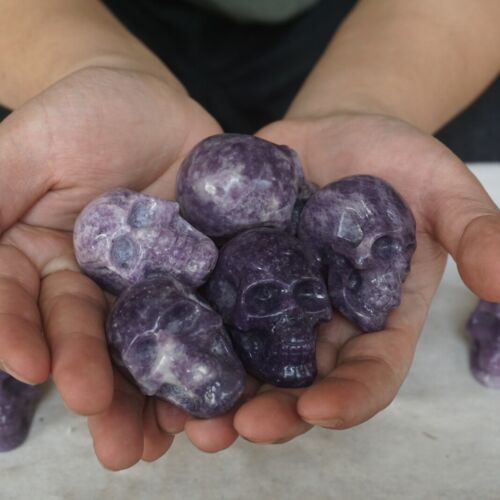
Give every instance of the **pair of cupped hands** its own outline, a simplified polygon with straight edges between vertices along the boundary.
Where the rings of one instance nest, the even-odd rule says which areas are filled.
[[[462,277],[471,290],[485,299],[500,301],[500,216],[496,206],[464,164],[436,139],[393,117],[347,111],[320,117],[286,118],[265,127],[256,134],[275,143],[289,145],[299,153],[307,179],[321,185],[351,174],[370,174],[382,177],[396,188],[408,202],[417,220],[417,247],[410,274],[404,285],[401,305],[389,315],[385,330],[364,335],[338,315],[320,328],[317,343],[318,380],[310,387],[302,389],[281,389],[249,380],[241,404],[229,414],[205,420],[190,417],[166,402],[143,396],[113,368],[106,347],[104,324],[110,301],[100,288],[80,272],[71,247],[74,220],[85,205],[101,193],[118,186],[174,200],[176,172],[185,155],[203,138],[222,132],[217,122],[185,93],[147,74],[104,68],[87,68],[69,75],[17,109],[0,126],[0,174],[3,182],[0,197],[0,366],[24,382],[41,383],[51,375],[68,410],[87,416],[96,454],[105,468],[123,469],[142,459],[151,462],[166,453],[176,434],[183,431],[197,448],[212,453],[230,446],[239,436],[256,443],[283,443],[316,426],[344,430],[367,420],[392,402],[409,369],[421,329],[445,266],[447,252],[456,260]]]

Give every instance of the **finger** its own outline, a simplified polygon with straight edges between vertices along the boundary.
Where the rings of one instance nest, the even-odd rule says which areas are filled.
[[[50,355],[42,331],[41,321],[37,304],[38,299],[40,278],[37,270],[30,260],[19,250],[10,245],[0,244],[0,367],[18,379],[31,384],[41,383],[48,378],[50,366]]]
[[[149,462],[156,460],[166,453],[173,441],[174,436],[162,430],[159,426],[157,419],[155,406],[158,401],[153,398],[146,398],[146,403],[144,407],[143,416],[144,443],[142,459]]]
[[[500,260],[498,256],[500,252],[500,214],[497,210],[496,214],[480,216],[474,219],[468,224],[463,233],[455,254],[459,272],[466,285],[481,298],[494,302],[500,302]]]
[[[195,446],[202,451],[209,453],[214,453],[227,448],[237,439],[238,435],[233,425],[234,410],[221,416],[215,417],[208,419],[199,419],[193,418],[188,420],[185,425],[185,432],[187,436],[193,444]]]
[[[156,401],[156,416],[159,427],[165,432],[173,435],[181,432],[184,430],[185,424],[189,417],[185,412],[171,403],[158,399]]]
[[[500,249],[500,213],[494,203],[474,175],[457,159],[452,166],[453,170],[447,173],[446,182],[428,182],[435,186],[424,200],[427,219],[437,239],[453,257],[457,263],[460,274],[468,287],[483,299],[500,302],[500,260],[498,256]]]
[[[290,390],[267,387],[263,388],[263,392],[242,405],[236,413],[234,420],[234,427],[241,436],[254,443],[272,443],[285,442],[309,430],[311,426],[303,420],[297,411],[297,404],[298,398],[302,391],[297,389]]]
[[[103,413],[88,418],[89,429],[93,439],[96,456],[104,467],[111,470],[121,470],[130,467],[139,461],[143,455],[144,449],[143,418],[144,397],[120,375],[116,374],[114,378],[114,392],[112,402]]]
[[[220,451],[228,447],[237,439],[238,435],[233,424],[234,415],[238,407],[256,394],[261,384],[251,377],[247,377],[243,392],[239,400],[233,409],[229,412],[219,417],[208,419],[201,419],[190,417],[185,423],[185,430],[188,437],[194,445],[203,451],[212,453]]]
[[[112,370],[105,341],[104,326],[106,314],[106,303],[103,293],[93,281],[78,272],[70,271],[57,271],[43,278],[40,300],[40,306],[44,320],[45,330],[52,354],[52,372],[54,381],[67,407],[78,414],[89,415],[102,412],[107,408],[113,398],[112,377]]]
[[[434,254],[425,238],[419,238],[419,249],[415,257],[412,271],[403,289],[401,305],[388,316],[385,330],[353,337],[339,350],[336,367],[324,378],[309,388],[300,396],[297,407],[299,413],[306,422],[331,428],[346,428],[362,423],[386,407],[394,398],[410,367],[418,338],[426,316],[431,299],[439,282],[445,263],[445,257],[438,252]]]
[[[312,427],[305,423],[297,411],[297,401],[303,390],[289,389],[282,389],[266,384],[259,389],[259,394],[241,406],[235,416],[234,425],[237,430],[245,439],[257,443],[281,443],[286,442],[304,433]],[[350,323],[337,314],[331,322],[320,326],[316,347],[316,355],[318,374],[320,378],[331,371],[335,365],[336,356],[341,345],[349,338],[359,333]]]

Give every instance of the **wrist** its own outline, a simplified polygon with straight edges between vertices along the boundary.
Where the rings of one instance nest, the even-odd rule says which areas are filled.
[[[292,103],[284,118],[295,120],[322,119],[333,115],[346,114],[356,114],[381,115],[388,116],[408,121],[398,109],[382,98],[373,94],[369,90],[358,87],[349,86],[343,91],[338,90],[334,97],[325,102],[324,99],[319,100],[310,95],[306,92],[301,92]]]
[[[103,67],[147,73],[167,82],[172,86],[182,90],[181,85],[174,76],[152,52],[124,28],[98,0],[24,0],[20,3],[16,0],[0,0],[3,14],[0,18],[0,102],[11,108],[15,108],[71,73],[90,67]]]

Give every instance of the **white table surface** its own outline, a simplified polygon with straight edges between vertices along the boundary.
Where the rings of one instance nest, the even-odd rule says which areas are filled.
[[[0,455],[0,500],[104,499],[108,500],[169,499],[198,499],[319,500],[323,499],[356,500],[431,500],[500,500],[500,392],[480,386],[469,374],[467,342],[464,325],[477,300],[460,281],[454,263],[449,261],[444,279],[436,296],[421,339],[411,371],[397,398],[390,407],[364,425],[343,432],[315,429],[287,444],[258,446],[240,439],[229,449],[215,455],[204,454],[193,448],[183,435],[177,438],[168,454],[153,464],[141,463],[128,470],[115,473],[104,470],[95,459],[85,419],[68,413],[52,386],[39,406],[31,432],[26,443],[16,450]],[[500,165],[474,165],[472,169],[496,201],[500,203]]]

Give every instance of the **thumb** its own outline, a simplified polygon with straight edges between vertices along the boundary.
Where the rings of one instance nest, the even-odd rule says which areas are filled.
[[[434,231],[438,240],[452,256],[457,264],[459,272],[465,284],[476,294],[483,299],[500,303],[500,211],[474,175],[460,163],[457,175],[446,176],[446,189],[435,191],[428,204],[430,216],[434,221]]]
[[[51,165],[48,159],[50,152],[50,132],[47,127],[41,111],[33,112],[32,106],[28,104],[26,108],[22,108],[8,116],[0,125],[0,177],[2,181],[2,193],[0,199],[0,232],[1,234],[25,214],[50,188],[52,181]]]

